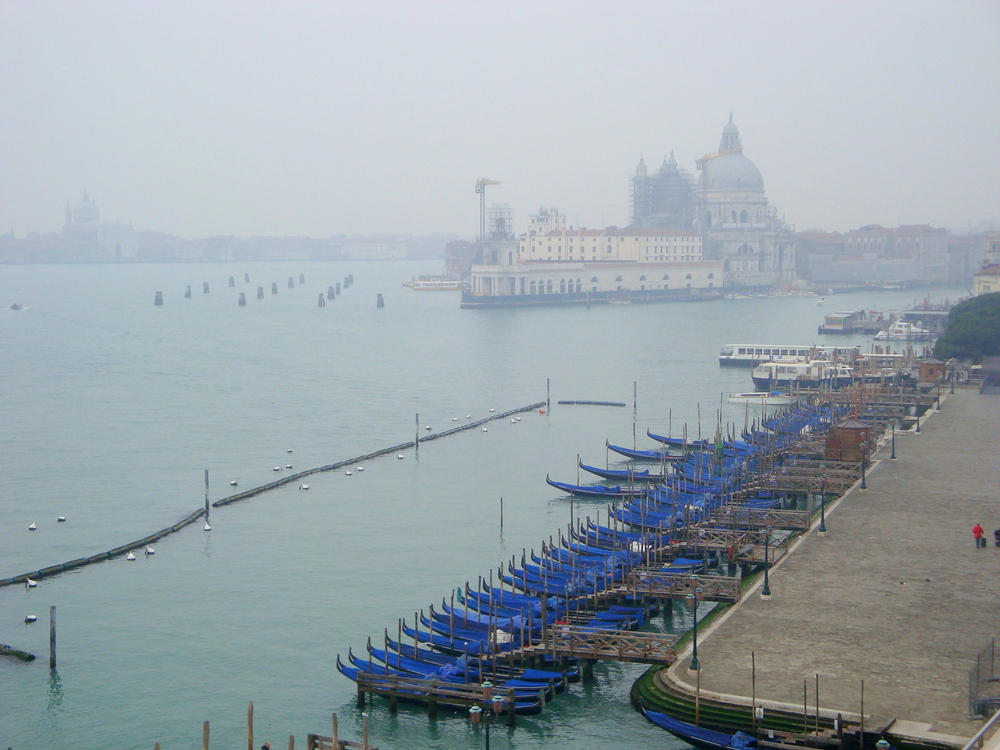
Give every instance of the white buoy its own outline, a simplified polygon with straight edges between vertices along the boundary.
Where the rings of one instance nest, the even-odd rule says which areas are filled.
[[[204,528],[204,531],[211,531],[212,529],[211,525],[206,521],[203,528]]]
[[[287,464],[284,468],[291,469],[293,468],[291,464]]]
[[[433,428],[430,426],[425,426],[425,430],[429,431]]]
[[[66,521],[66,517],[64,516],[60,516],[57,518],[57,522],[64,522]]]
[[[471,418],[471,414],[467,414],[466,417],[466,419],[470,419]]]
[[[35,579],[27,578],[25,582],[26,586],[26,588],[32,588],[37,587],[38,583]]]
[[[32,531],[36,530],[36,525],[33,521],[28,527],[28,530]]]
[[[33,615],[28,615],[26,616],[25,617],[25,623],[32,623],[37,621],[37,616]]]
[[[357,469],[358,472],[362,472],[364,471],[364,467],[362,466],[358,466]]]
[[[348,476],[352,476],[352,472],[349,470],[345,470],[345,475]]]
[[[144,555],[149,556],[155,554],[155,549],[148,545],[146,545],[144,551]]]
[[[232,487],[238,486],[238,485],[237,481],[234,480],[229,482],[230,486],[234,486]]]
[[[309,489],[309,485],[307,484],[300,484],[299,489],[300,490],[307,490]]]
[[[136,558],[134,554],[130,551],[127,554],[125,559],[128,561],[134,561]]]
[[[486,427],[482,427],[484,428],[481,428],[481,432],[485,433],[489,431],[488,430]]]
[[[279,466],[275,466],[272,471],[279,472],[281,471],[281,467]]]
[[[453,423],[454,421],[458,421],[458,420],[457,416],[456,418],[452,418]]]
[[[494,408],[490,408],[489,411],[490,413],[494,413],[495,411],[495,409]]]
[[[402,454],[398,454],[397,458],[401,460],[404,459],[404,455]]]

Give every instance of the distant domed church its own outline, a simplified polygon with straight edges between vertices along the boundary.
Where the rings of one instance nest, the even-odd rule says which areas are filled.
[[[82,260],[101,261],[133,261],[137,259],[138,251],[137,231],[131,226],[117,221],[101,220],[99,209],[86,191],[80,202],[71,210],[69,199],[66,204],[65,223],[62,230],[64,243],[73,251],[72,255]]]
[[[723,130],[718,151],[707,155],[697,161],[699,176],[696,184],[684,170],[678,167],[672,154],[655,175],[648,175],[642,159],[632,180],[632,223],[639,227],[692,228],[702,234],[704,258],[724,260],[725,283],[727,287],[766,287],[794,278],[794,241],[792,228],[778,218],[776,210],[768,204],[760,171],[744,153],[738,130],[731,117]]]

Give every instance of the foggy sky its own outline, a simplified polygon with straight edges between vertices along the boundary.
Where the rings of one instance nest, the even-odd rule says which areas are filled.
[[[641,154],[652,171],[670,151],[692,173],[695,159],[717,149],[722,128],[732,111],[747,155],[761,170],[768,199],[796,229],[847,230],[867,223],[954,226],[1000,217],[1000,95],[1000,2],[976,2],[478,2],[57,2],[0,0],[0,232],[59,231],[67,197],[75,204],[86,188],[106,218],[189,237],[399,232],[476,234],[479,212],[473,183],[482,176],[501,181],[487,199],[512,205],[517,231],[540,205],[558,206],[574,225],[628,224],[628,182]]]

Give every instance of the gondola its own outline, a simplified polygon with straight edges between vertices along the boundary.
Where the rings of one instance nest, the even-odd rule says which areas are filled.
[[[659,712],[644,709],[643,713],[648,720],[666,730],[679,739],[701,750],[751,750],[757,747],[757,740],[749,735],[742,732],[730,734],[707,729],[683,722]]]
[[[668,449],[654,450],[644,450],[630,449],[612,444],[606,441],[606,447],[610,450],[619,454],[635,460],[660,461],[673,462],[683,461],[685,457],[683,456],[671,454]]]
[[[641,495],[646,491],[645,487],[639,488],[633,488],[617,486],[609,487],[602,485],[575,485],[551,480],[547,474],[546,483],[555,488],[574,495],[583,497],[612,498],[617,499]]]
[[[670,447],[682,449],[686,447],[689,450],[696,450],[707,449],[709,445],[707,440],[686,440],[682,438],[676,438],[658,435],[650,432],[647,428],[647,436],[654,440]]]
[[[627,469],[623,470],[601,469],[601,468],[583,464],[582,461],[577,461],[580,468],[590,473],[603,478],[618,481],[645,481],[662,482],[665,478],[665,474],[651,473],[649,469],[641,470]]]

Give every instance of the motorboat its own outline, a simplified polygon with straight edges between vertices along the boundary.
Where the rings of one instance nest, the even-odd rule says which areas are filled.
[[[930,339],[934,336],[930,330],[922,328],[912,323],[900,320],[896,320],[888,328],[878,332],[874,337],[877,340],[925,341]]]

